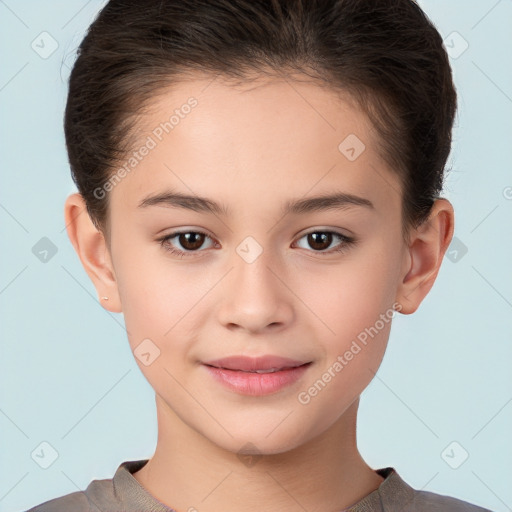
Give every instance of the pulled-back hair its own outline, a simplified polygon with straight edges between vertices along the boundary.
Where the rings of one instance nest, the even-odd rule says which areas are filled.
[[[457,100],[448,58],[440,34],[414,0],[185,0],[110,0],[92,23],[78,50],[78,57],[71,72],[64,124],[67,148],[73,179],[85,201],[89,215],[97,228],[108,234],[108,193],[104,198],[93,193],[112,176],[136,135],[136,119],[156,96],[190,73],[201,71],[245,82],[258,75],[277,76],[286,72],[303,74],[335,91],[346,92],[369,117],[378,135],[378,150],[384,160],[399,176],[402,187],[402,212],[404,232],[427,219],[433,203],[442,191],[445,165],[451,148],[451,135]]]

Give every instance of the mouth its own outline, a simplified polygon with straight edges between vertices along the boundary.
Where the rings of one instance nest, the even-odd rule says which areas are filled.
[[[203,363],[208,366],[221,369],[252,373],[273,373],[285,370],[291,369],[310,364],[312,361],[305,361],[295,360],[278,356],[267,355],[261,357],[233,356],[228,357]]]
[[[302,378],[308,367],[312,365],[312,360],[307,362],[272,356],[265,356],[258,358],[253,358],[242,356],[234,356],[204,363],[203,365],[214,379],[232,392],[243,395],[261,396],[274,394],[296,383]]]

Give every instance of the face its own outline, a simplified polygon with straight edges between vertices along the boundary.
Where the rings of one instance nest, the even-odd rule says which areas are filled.
[[[238,86],[210,78],[180,83],[156,99],[138,125],[140,137],[135,160],[125,162],[130,170],[110,192],[111,258],[130,342],[140,368],[157,395],[158,411],[171,423],[190,429],[221,447],[236,452],[249,441],[263,453],[277,453],[297,447],[334,427],[371,381],[380,364],[387,344],[404,252],[401,230],[401,201],[399,181],[377,153],[375,136],[367,117],[349,101],[313,83],[272,79]]]

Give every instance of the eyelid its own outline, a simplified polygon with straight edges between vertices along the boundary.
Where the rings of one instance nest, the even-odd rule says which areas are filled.
[[[315,227],[299,235],[295,235],[295,244],[300,240],[310,234],[315,233],[329,233],[340,238],[342,243],[330,249],[319,251],[307,251],[319,254],[320,256],[341,253],[348,249],[352,245],[356,245],[358,238],[352,235],[347,235],[339,231],[340,228],[335,228]],[[182,234],[190,233],[201,234],[211,239],[215,245],[218,243],[214,237],[210,235],[207,231],[199,228],[181,228],[157,239],[165,250],[180,257],[194,257],[200,254],[206,250],[200,249],[194,251],[190,250],[181,250],[173,247],[166,248],[164,244]]]
[[[335,247],[330,249],[321,251],[316,251],[310,250],[307,252],[311,252],[314,254],[325,255],[329,255],[334,254],[345,251],[350,245],[354,245],[358,241],[356,237],[351,235],[347,235],[333,228],[328,229],[326,228],[315,228],[297,236],[295,244],[300,240],[305,237],[313,233],[328,233],[333,235],[341,240],[341,244],[335,245]]]
[[[190,227],[185,229],[181,229],[168,233],[157,239],[157,241],[164,242],[172,239],[182,234],[193,233],[198,234],[202,234],[216,243],[216,240],[211,234],[204,230],[195,228],[191,229]],[[193,253],[204,252],[203,250],[198,250],[196,251],[187,251],[191,254]]]
[[[326,232],[336,234],[346,238],[356,238],[353,232],[345,228],[334,227],[322,226],[318,226],[320,227],[315,227],[307,230],[303,232],[299,232],[295,237],[301,238],[309,234],[319,232]]]

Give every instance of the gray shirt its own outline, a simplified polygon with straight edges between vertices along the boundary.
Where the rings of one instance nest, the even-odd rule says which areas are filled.
[[[44,502],[26,512],[174,512],[175,511],[161,503],[140,485],[133,475],[147,463],[148,459],[144,460],[128,461],[121,463],[112,479],[93,480],[84,491],[78,491]],[[429,492],[415,490],[406,483],[391,466],[376,470],[384,479],[376,490],[348,508],[345,512],[481,512],[491,512],[490,510],[473,505],[461,500]]]

